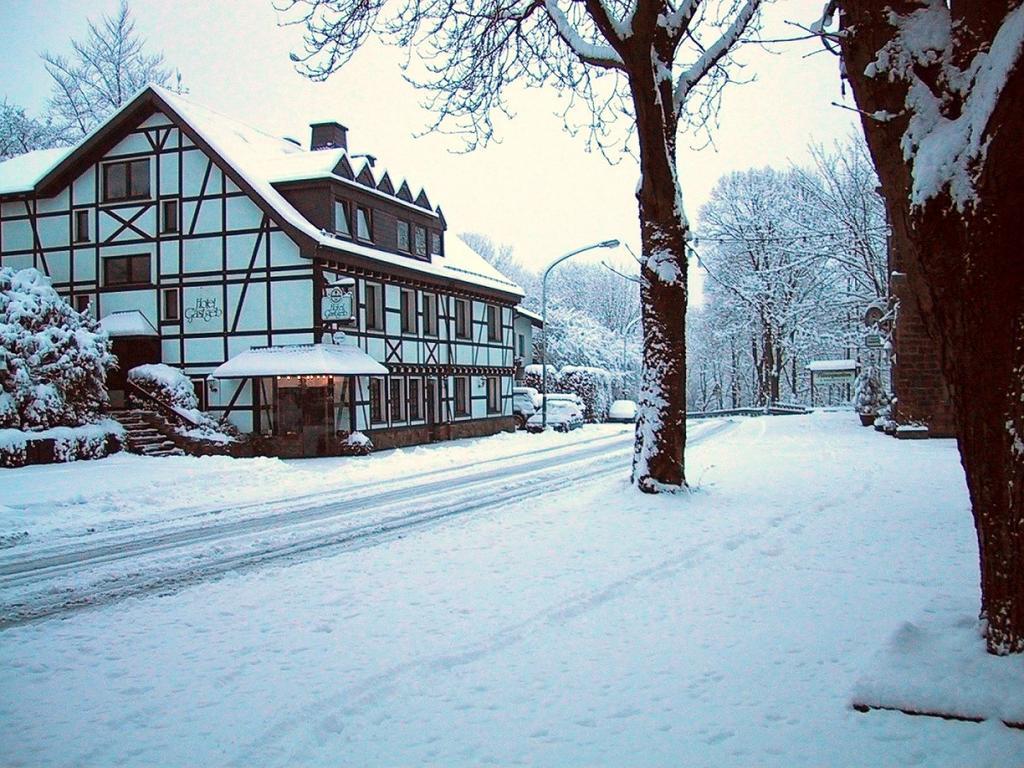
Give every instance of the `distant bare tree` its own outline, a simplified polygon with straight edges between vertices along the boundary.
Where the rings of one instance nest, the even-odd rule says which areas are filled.
[[[42,55],[47,70],[53,80],[52,92],[48,104],[48,113],[63,143],[72,143],[86,136],[93,128],[125,103],[140,89],[148,83],[169,86],[181,91],[180,75],[175,76],[164,64],[162,53],[151,54],[145,53],[145,41],[135,32],[135,24],[126,1],[114,16],[105,16],[98,22],[90,21],[86,39],[70,41],[73,53],[70,57],[47,52]]]
[[[438,0],[286,0],[286,20],[305,26],[305,53],[292,56],[311,79],[326,80],[372,36],[419,53],[419,59],[406,67],[411,79],[431,95],[427,105],[437,113],[432,128],[456,132],[471,148],[493,137],[492,113],[508,113],[504,92],[510,83],[554,87],[570,96],[564,117],[569,130],[582,129],[592,143],[605,150],[621,141],[614,129],[620,116],[628,115],[630,133],[637,141],[641,179],[637,189],[642,248],[641,289],[644,324],[644,374],[640,397],[633,480],[646,493],[685,487],[685,312],[687,301],[687,262],[685,245],[690,227],[684,216],[676,150],[679,128],[707,129],[713,122],[721,89],[729,80],[729,54],[756,22],[762,0],[482,0],[472,3]]]

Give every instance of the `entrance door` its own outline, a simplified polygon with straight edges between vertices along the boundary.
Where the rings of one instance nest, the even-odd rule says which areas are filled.
[[[302,412],[303,416],[303,432],[302,443],[304,456],[312,456],[325,455],[327,451],[328,436],[333,432],[333,424],[334,418],[332,396],[329,387],[325,384],[317,386],[307,386],[303,388]]]
[[[326,377],[310,377],[303,380],[292,378],[282,378],[277,381],[277,434],[293,446],[287,450],[301,456],[309,457],[327,454],[329,437],[334,433],[334,413],[330,379]]]

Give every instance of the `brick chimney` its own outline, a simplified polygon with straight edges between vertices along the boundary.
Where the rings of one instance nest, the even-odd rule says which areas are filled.
[[[316,150],[341,148],[347,150],[347,128],[339,123],[335,122],[321,122],[311,124],[311,135],[310,150]]]

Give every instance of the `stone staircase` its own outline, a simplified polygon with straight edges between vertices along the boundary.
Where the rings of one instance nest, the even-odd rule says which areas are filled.
[[[129,452],[146,456],[177,456],[186,454],[165,433],[152,424],[159,421],[155,415],[140,409],[113,410],[110,415],[122,425],[126,432],[126,447]]]

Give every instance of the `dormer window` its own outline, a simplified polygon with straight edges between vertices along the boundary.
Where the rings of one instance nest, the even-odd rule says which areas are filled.
[[[442,239],[440,233],[432,230],[430,233],[430,255],[442,255]]]
[[[337,234],[344,237],[351,237],[351,230],[348,204],[342,200],[335,200],[334,205],[334,214],[333,231]]]
[[[418,226],[415,229],[415,255],[424,259],[427,255],[427,233],[425,228]]]
[[[137,199],[145,199],[151,197],[150,186],[150,161],[145,159],[122,162],[113,162],[103,165],[103,198],[105,202],[112,202]]]
[[[363,206],[357,206],[356,211],[356,235],[359,240],[372,241],[372,230],[370,209]]]
[[[398,250],[408,253],[410,250],[410,226],[407,221],[399,220],[397,222],[397,246]]]

